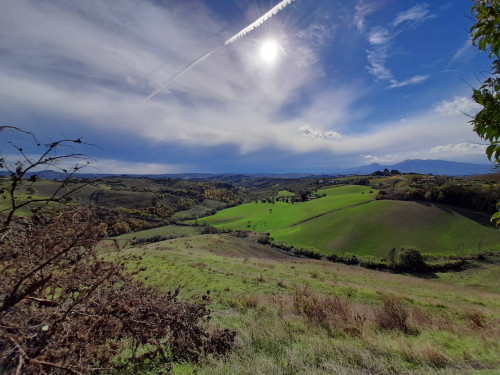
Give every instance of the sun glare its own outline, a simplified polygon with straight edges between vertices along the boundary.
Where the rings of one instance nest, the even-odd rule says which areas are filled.
[[[262,44],[260,51],[261,58],[268,63],[271,63],[275,61],[277,57],[278,53],[278,48],[277,44],[273,41],[266,41],[266,42]]]

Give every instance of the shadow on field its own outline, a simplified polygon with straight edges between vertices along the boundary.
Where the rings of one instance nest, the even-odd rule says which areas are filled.
[[[427,207],[434,207],[448,214],[452,214],[455,213],[465,217],[470,220],[474,221],[483,226],[495,228],[495,224],[492,224],[490,220],[491,216],[485,213],[481,212],[476,212],[472,211],[462,208],[433,202],[419,201],[414,201],[417,203],[423,205]]]

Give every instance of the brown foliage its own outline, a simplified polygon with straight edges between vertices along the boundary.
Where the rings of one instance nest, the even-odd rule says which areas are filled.
[[[295,287],[294,304],[295,310],[309,321],[328,329],[335,328],[341,329],[345,332],[354,336],[358,336],[362,334],[363,328],[367,318],[365,313],[355,312],[352,306],[347,299],[336,296],[328,296],[320,295],[307,288],[303,288]]]
[[[136,368],[157,363],[169,372],[171,362],[181,359],[196,360],[208,353],[223,355],[234,347],[235,332],[227,330],[208,332],[207,323],[210,319],[209,292],[191,302],[178,301],[179,289],[166,293],[154,288],[146,288],[132,277],[145,269],[139,267],[141,259],[137,257],[133,259],[114,257],[114,261],[107,260],[98,253],[96,246],[106,234],[106,226],[94,210],[87,207],[72,206],[64,210],[36,209],[30,218],[16,218],[15,212],[31,203],[68,202],[55,193],[52,197],[41,199],[30,198],[20,201],[16,197],[17,187],[23,183],[28,172],[41,166],[46,167],[66,158],[80,158],[83,154],[60,155],[55,151],[68,143],[79,144],[81,140],[64,140],[50,144],[40,158],[32,160],[25,155],[21,147],[14,146],[21,154],[23,162],[16,162],[13,168],[1,157],[0,168],[6,168],[10,176],[10,193],[12,206],[4,211],[0,227],[0,372],[15,374],[69,374],[89,373],[102,370],[125,369],[133,372]],[[125,272],[125,263],[130,263],[137,260],[137,269],[131,273]],[[61,186],[67,183],[72,175],[81,168],[77,165],[68,174]]]
[[[173,360],[183,359],[196,360],[207,353],[225,354],[233,347],[235,332],[226,330],[209,333],[206,328],[210,312],[207,308],[208,294],[191,303],[177,300],[179,290],[166,293],[153,289],[146,289],[125,272],[122,264],[101,259],[94,248],[104,234],[102,227],[88,208],[80,207],[71,211],[36,214],[31,220],[15,223],[3,236],[0,246],[0,286],[2,302],[0,309],[0,355],[3,359],[0,365],[2,371],[14,373],[19,368],[25,373],[87,373],[95,370],[96,363],[105,368],[133,367],[148,360],[160,360],[167,364]],[[114,358],[126,348],[132,353],[120,362]]]
[[[402,300],[396,296],[382,295],[383,307],[377,312],[375,318],[377,323],[379,327],[383,329],[394,330],[398,330],[407,333],[410,331],[408,323],[409,313],[407,308],[403,304]]]

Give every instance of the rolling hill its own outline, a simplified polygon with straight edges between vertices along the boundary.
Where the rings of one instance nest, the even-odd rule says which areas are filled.
[[[327,196],[311,201],[292,204],[282,202],[272,203],[251,203],[223,210],[214,215],[198,220],[215,226],[233,229],[251,229],[259,232],[268,233],[276,240],[287,242],[295,246],[306,247],[314,247],[324,254],[349,252],[361,255],[385,256],[391,248],[398,248],[403,245],[416,246],[424,252],[447,254],[461,254],[470,253],[480,250],[500,250],[500,233],[494,227],[485,224],[486,215],[474,215],[467,211],[436,203],[422,203],[403,201],[393,201],[375,200],[374,194],[370,194],[370,188],[363,186],[343,186],[317,191]]]

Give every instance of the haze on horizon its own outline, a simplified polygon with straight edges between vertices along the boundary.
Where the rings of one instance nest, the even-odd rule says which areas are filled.
[[[360,0],[349,2],[337,0],[296,0],[246,35],[225,46],[225,42],[281,2],[276,0],[165,0],[69,1],[0,0],[2,11],[0,15],[0,107],[2,123],[33,131],[42,142],[63,138],[78,138],[101,147],[91,147],[85,151],[97,160],[87,173],[267,172],[272,173],[303,172],[320,173],[372,163],[393,164],[408,159],[435,159],[487,163],[482,143],[473,131],[466,114],[474,114],[477,108],[470,99],[472,86],[479,86],[477,77],[489,70],[489,59],[472,46],[468,33],[473,21],[468,0],[434,2],[385,0]],[[198,58],[211,51],[210,55],[165,86],[166,82]]]

